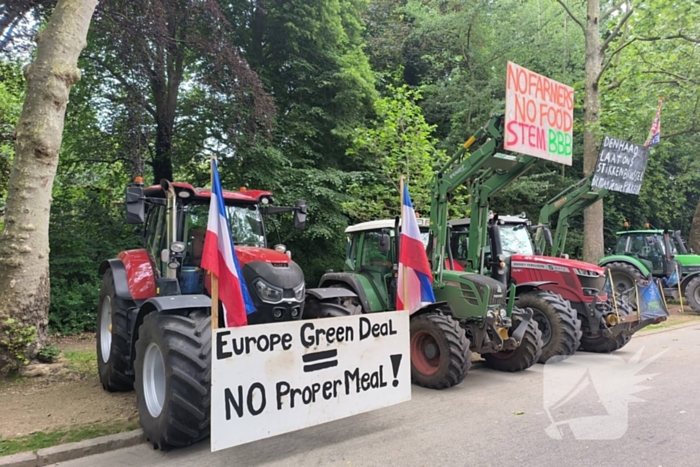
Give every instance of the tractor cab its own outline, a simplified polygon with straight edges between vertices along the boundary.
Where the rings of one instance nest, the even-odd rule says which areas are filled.
[[[127,202],[127,210],[133,214],[129,217],[131,223],[144,222],[142,241],[145,250],[153,262],[157,295],[197,294],[208,293],[210,288],[210,277],[200,268],[207,228],[211,190],[196,188],[189,183],[164,181],[160,184],[141,189],[143,194],[137,201]],[[266,322],[301,318],[305,291],[303,273],[297,264],[291,261],[291,254],[283,244],[277,244],[274,249],[269,249],[265,232],[264,213],[295,212],[295,227],[304,228],[306,208],[305,202],[299,200],[294,207],[272,207],[272,192],[260,190],[248,190],[244,188],[239,191],[223,191],[224,204],[235,249],[248,290],[259,313],[251,315],[252,321]],[[139,186],[128,188],[133,193],[139,192]]]
[[[672,274],[676,266],[673,259],[679,252],[676,242],[668,233],[661,230],[629,230],[625,231],[617,232],[618,237],[615,248],[614,254],[628,256],[636,259],[641,263],[655,276],[664,276]]]

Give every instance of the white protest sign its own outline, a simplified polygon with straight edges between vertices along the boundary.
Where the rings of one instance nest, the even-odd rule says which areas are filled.
[[[411,400],[409,337],[409,313],[402,311],[363,315],[258,325],[214,330],[212,346],[211,431],[211,448],[212,452]]]
[[[574,98],[573,88],[533,72],[514,63],[508,61],[506,83],[506,104],[504,149],[568,165],[572,164],[573,112]]]

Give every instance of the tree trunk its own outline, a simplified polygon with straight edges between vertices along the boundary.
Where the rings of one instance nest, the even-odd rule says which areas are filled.
[[[600,107],[600,100],[598,84],[597,80],[601,70],[602,56],[600,48],[599,21],[600,10],[599,5],[599,0],[587,0],[587,18],[585,32],[586,49],[585,60],[585,92],[584,115],[584,150],[583,159],[584,176],[594,171],[598,155],[596,130],[598,126]],[[603,223],[604,219],[603,204],[602,199],[584,211],[584,227],[583,260],[592,263],[597,263],[604,253]]]
[[[158,184],[162,178],[173,182],[172,146],[172,129],[167,121],[167,117],[160,117],[157,123],[157,128],[155,149],[155,153],[153,162],[154,178],[154,183]]]
[[[699,199],[692,221],[691,228],[687,246],[689,250],[691,248],[700,255],[700,201]]]
[[[47,336],[48,312],[50,300],[49,277],[49,220],[52,186],[56,171],[64,124],[65,112],[70,90],[80,77],[80,71],[77,67],[78,57],[86,45],[87,33],[97,0],[59,0],[45,30],[37,35],[37,57],[25,71],[27,90],[22,112],[16,128],[15,156],[11,171],[6,208],[4,229],[0,235],[0,367],[0,373],[9,371],[17,361],[17,352],[10,349],[18,343],[21,328],[29,335],[33,326],[37,338],[28,346],[29,357],[44,344]]]

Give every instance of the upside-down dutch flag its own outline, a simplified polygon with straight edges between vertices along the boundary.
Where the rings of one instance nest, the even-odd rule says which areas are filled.
[[[647,141],[645,143],[645,147],[651,147],[660,143],[660,136],[661,130],[660,115],[663,99],[660,99],[658,104],[657,111],[656,115],[654,119],[649,133]]]
[[[432,286],[432,274],[424,245],[421,239],[420,231],[407,187],[405,184],[403,190],[403,198],[401,226],[401,234],[399,250],[399,264],[397,298],[397,310],[407,310],[412,313],[419,309],[425,304],[435,302]]]
[[[225,327],[234,327],[247,325],[247,315],[256,311],[246,287],[234,249],[232,236],[230,232],[216,160],[212,158],[212,187],[207,229],[202,256],[201,267],[218,278],[219,298],[223,306]]]

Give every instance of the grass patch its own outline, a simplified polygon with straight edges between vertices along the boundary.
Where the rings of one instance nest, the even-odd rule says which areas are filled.
[[[71,350],[63,352],[66,360],[65,364],[68,369],[75,372],[93,375],[98,375],[97,364],[97,356],[95,350]]]
[[[669,328],[674,326],[696,322],[700,323],[700,315],[688,313],[681,314],[676,314],[672,315],[665,321],[660,323],[647,326],[640,330],[639,332],[651,331],[652,330]]]
[[[37,450],[66,443],[75,442],[121,432],[133,430],[138,428],[138,424],[133,422],[123,421],[111,421],[113,422],[96,423],[83,425],[79,425],[68,428],[44,432],[39,432],[32,435],[23,436],[5,439],[0,438],[0,457],[27,451],[37,452]]]

